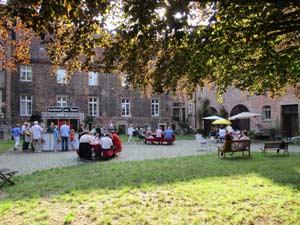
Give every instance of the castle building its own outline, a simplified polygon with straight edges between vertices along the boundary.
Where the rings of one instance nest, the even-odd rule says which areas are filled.
[[[5,133],[9,135],[9,130],[12,125],[26,121],[32,120],[34,118],[40,119],[45,127],[52,122],[59,124],[66,120],[76,130],[81,122],[92,123],[96,125],[114,128],[121,133],[126,133],[127,127],[131,124],[137,127],[151,127],[153,130],[159,126],[165,127],[172,126],[175,130],[180,128],[178,124],[183,123],[191,123],[196,124],[192,120],[194,111],[192,109],[185,96],[180,94],[174,96],[166,94],[154,95],[147,95],[135,90],[124,87],[123,83],[119,76],[115,74],[105,74],[101,72],[88,72],[88,74],[75,71],[69,84],[65,85],[63,80],[66,76],[66,70],[62,67],[57,70],[56,75],[51,76],[51,64],[47,56],[45,49],[38,39],[32,39],[30,50],[30,63],[27,65],[18,64],[16,72],[5,71],[1,71],[0,90],[0,101],[3,103],[0,109],[0,138],[5,138]]]

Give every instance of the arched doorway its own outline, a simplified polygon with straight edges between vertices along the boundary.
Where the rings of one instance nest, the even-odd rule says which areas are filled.
[[[203,120],[204,122],[204,131],[207,136],[211,128],[211,125],[213,121],[209,120]],[[208,116],[217,115],[218,114],[217,110],[213,107],[209,106],[209,114],[211,115],[206,115],[204,116]]]
[[[241,130],[250,130],[250,119],[239,119],[235,120],[232,120],[232,126],[234,129],[239,128]],[[233,116],[238,114],[242,112],[249,112],[248,108],[245,106],[241,104],[240,104],[233,107],[230,113],[230,116]]]

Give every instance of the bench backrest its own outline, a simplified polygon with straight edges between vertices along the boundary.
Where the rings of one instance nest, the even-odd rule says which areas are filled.
[[[264,143],[264,148],[276,148],[283,149],[288,148],[288,143],[286,142],[266,142],[268,143]]]
[[[251,140],[233,140],[232,143],[232,149],[236,149],[237,151],[237,149],[244,150],[250,150]]]

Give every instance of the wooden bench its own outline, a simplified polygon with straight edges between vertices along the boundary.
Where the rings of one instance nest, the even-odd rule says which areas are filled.
[[[283,150],[284,152],[284,156],[285,154],[289,155],[288,148],[288,144],[290,143],[282,141],[281,141],[279,142],[268,142],[264,143],[264,145],[261,150],[262,150],[262,153],[266,154],[266,151],[269,150],[276,150],[279,155],[280,150]]]
[[[226,154],[229,153],[234,154],[232,153],[238,152],[242,152],[242,156],[244,156],[244,152],[248,152],[247,156],[250,158],[250,149],[251,141],[249,140],[233,140],[227,149],[223,149],[223,146],[219,146],[218,149],[218,157],[219,159],[221,154],[222,158],[226,158]]]
[[[4,181],[1,184],[1,186],[5,184],[6,183],[10,183],[8,184],[13,185],[15,184],[11,179],[18,171],[11,170],[7,168],[4,168],[0,169],[0,179]]]

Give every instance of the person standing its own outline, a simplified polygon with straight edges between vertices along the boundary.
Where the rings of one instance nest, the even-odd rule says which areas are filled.
[[[15,141],[14,150],[14,151],[18,150],[18,145],[19,147],[21,133],[20,124],[16,124],[15,127],[14,126],[11,130],[11,137],[12,135]]]
[[[25,127],[24,136],[25,136],[24,138],[23,151],[25,151],[29,150],[29,145],[32,141],[32,135],[30,125],[30,123],[26,123]]]
[[[59,145],[60,141],[59,133],[57,125],[54,125],[53,131],[54,141],[53,150],[56,151],[59,149]]]
[[[77,143],[75,131],[74,129],[71,129],[70,136],[70,144],[71,150],[77,150]]]
[[[27,122],[24,122],[22,126],[21,127],[21,137],[23,142],[22,145],[22,151],[25,151],[26,148],[24,147],[26,147],[25,144],[26,146],[25,141],[25,131]]]
[[[128,141],[126,142],[130,143],[134,132],[133,124],[132,126],[131,124],[128,128],[127,132],[128,136]]]
[[[42,134],[43,130],[41,126],[38,125],[38,121],[34,121],[33,125],[31,129],[32,137],[33,141],[32,139],[33,147],[35,152],[41,152],[40,146],[41,142]]]
[[[68,151],[68,141],[70,132],[70,128],[66,123],[66,121],[63,121],[63,125],[60,128],[60,132],[62,147],[62,151]]]

